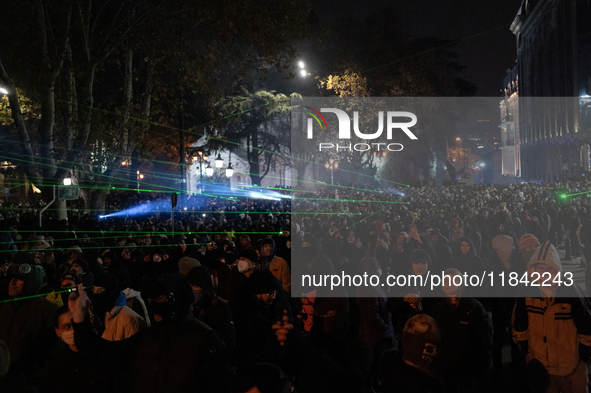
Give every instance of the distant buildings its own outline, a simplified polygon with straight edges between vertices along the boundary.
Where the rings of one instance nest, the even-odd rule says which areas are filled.
[[[566,177],[579,176],[590,173],[591,113],[591,32],[591,5],[588,1],[566,0],[524,0],[511,26],[511,30],[516,35],[517,51],[517,68],[514,79],[517,83],[513,86],[513,69],[508,76],[511,85],[501,104],[502,116],[501,129],[504,123],[503,172],[507,162],[507,170],[521,176],[522,180],[534,180],[551,181]],[[521,167],[511,168],[511,153],[519,157]],[[520,96],[518,111],[514,105],[516,101],[510,98]],[[511,140],[510,135],[514,135],[514,145],[508,144]]]
[[[517,67],[512,68],[514,69],[508,71],[507,75],[504,80],[504,96],[500,103],[501,124],[500,149],[502,153],[502,175],[512,177],[519,177],[521,173],[520,145],[519,126],[519,97]]]

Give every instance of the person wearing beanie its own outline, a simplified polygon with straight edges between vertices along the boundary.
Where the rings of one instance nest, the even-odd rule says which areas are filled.
[[[520,237],[519,246],[521,258],[524,263],[528,263],[531,258],[540,244],[539,240],[532,234],[526,234]]]
[[[286,293],[291,294],[291,274],[290,269],[285,259],[281,258],[276,255],[277,249],[275,242],[272,238],[267,238],[263,240],[261,248],[261,267],[270,270],[277,280],[279,280]]]
[[[212,278],[208,269],[204,266],[198,266],[191,269],[187,276],[187,281],[190,285],[195,299],[191,306],[191,310],[194,316],[217,332],[222,340],[226,345],[230,353],[233,349],[236,342],[236,334],[231,309],[229,305],[218,297],[212,283]]]
[[[41,377],[45,371],[46,363],[57,341],[53,329],[53,312],[58,307],[43,297],[30,297],[39,293],[43,282],[43,268],[35,265],[22,264],[20,265],[11,265],[7,275],[11,278],[8,290],[8,296],[15,301],[0,303],[0,339],[6,343],[10,352],[11,360],[10,373],[24,373],[28,380],[32,382]]]
[[[246,289],[241,297],[231,303],[236,329],[236,344],[235,353],[238,365],[251,361],[263,359],[262,353],[268,349],[274,341],[272,326],[278,311],[283,309],[290,310],[289,301],[279,282],[269,270],[255,270],[248,279]]]
[[[85,260],[79,259],[73,262],[70,269],[69,273],[78,277],[83,283],[84,287],[88,288],[92,286],[94,282],[94,276],[89,270],[89,264]]]
[[[188,257],[183,257],[179,259],[178,266],[180,276],[184,279],[186,279],[189,273],[192,269],[196,267],[201,266],[201,263],[196,259]]]
[[[557,250],[549,241],[539,247],[528,262],[527,269],[530,280],[547,281],[551,286],[528,287],[527,297],[518,298],[513,313],[513,339],[529,360],[534,359],[540,362],[547,371],[549,378],[548,391],[587,392],[588,379],[586,362],[591,358],[591,314],[575,283],[564,285],[569,275],[563,274],[562,264]],[[558,285],[557,278],[559,274],[563,285]]]
[[[99,318],[104,324],[104,331],[102,336],[105,340],[112,341],[119,341],[130,337],[146,327],[146,324],[141,316],[127,306],[127,298],[119,289],[119,284],[117,278],[112,274],[107,272],[96,278],[91,297],[93,314]]]
[[[110,250],[106,250],[102,255],[104,263],[103,264],[103,272],[108,272],[112,274],[117,278],[119,285],[119,290],[122,290],[128,287],[132,287],[132,279],[128,269],[117,256],[115,252]]]
[[[403,392],[416,393],[443,393],[441,379],[433,372],[432,364],[437,355],[441,336],[437,323],[432,318],[425,314],[418,314],[409,319],[404,326],[402,338],[403,344],[403,350],[391,350],[385,353],[380,363],[379,368],[382,384],[382,392],[387,393]]]

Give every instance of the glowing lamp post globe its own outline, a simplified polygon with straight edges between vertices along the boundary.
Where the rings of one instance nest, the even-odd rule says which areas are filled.
[[[64,178],[63,181],[63,185],[66,186],[70,186],[72,183],[72,179],[68,177],[69,178]]]
[[[334,185],[334,180],[333,171],[334,169],[338,169],[338,162],[333,159],[331,159],[325,164],[325,168],[328,169],[330,169],[331,173],[331,185]]]
[[[210,163],[209,163],[205,170],[206,174],[208,177],[212,177],[214,173],[214,168],[212,168]]]
[[[228,167],[226,169],[226,177],[231,178],[233,174],[234,170],[231,163],[229,163]]]

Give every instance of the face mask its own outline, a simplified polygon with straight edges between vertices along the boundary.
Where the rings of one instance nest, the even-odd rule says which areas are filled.
[[[192,291],[195,298],[195,303],[193,304],[200,304],[202,301],[204,297],[204,292],[202,288],[192,288]]]
[[[157,255],[153,257],[154,262],[158,263],[162,261],[162,257]]]
[[[243,260],[239,260],[238,263],[238,270],[240,273],[244,273],[244,272],[249,270],[250,266],[249,262]]]
[[[206,251],[200,251],[201,254],[204,255],[206,254]]]
[[[377,275],[381,277],[383,272],[381,267],[377,269]]]
[[[41,263],[41,259],[37,258],[35,258],[34,261],[35,264],[40,265]]]
[[[176,314],[173,305],[169,302],[157,303],[155,302],[148,305],[148,310],[153,322],[155,326],[168,326],[173,325]],[[163,319],[159,322],[155,321],[153,315],[160,315]]]
[[[74,336],[74,330],[68,330],[70,331],[62,332],[61,337],[62,341],[68,345],[72,346],[75,345]]]

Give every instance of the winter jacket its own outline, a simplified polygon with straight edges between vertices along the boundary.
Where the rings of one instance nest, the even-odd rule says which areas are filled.
[[[428,303],[429,307],[425,310],[438,324],[442,336],[438,358],[435,359],[442,375],[471,375],[477,378],[485,376],[491,359],[492,339],[492,327],[488,316],[482,305],[476,300],[472,298],[461,298],[455,308],[445,297]]]
[[[372,348],[379,343],[385,341],[392,345],[395,343],[394,330],[392,323],[391,315],[387,307],[387,298],[384,292],[380,286],[375,287],[371,286],[361,286],[357,288],[357,302],[359,309],[360,317],[359,326],[361,337],[366,344]],[[360,261],[360,272],[370,275],[377,275],[378,262],[374,258],[366,257]]]
[[[169,393],[184,392],[227,392],[230,378],[227,349],[214,331],[188,313],[185,317],[170,327],[163,328],[151,327],[142,331],[128,339],[116,342],[110,342],[102,339],[94,334],[89,323],[73,323],[76,346],[82,353],[93,348],[104,351],[114,351],[115,357],[127,359],[132,366],[132,375],[135,392]]]
[[[57,307],[52,303],[43,297],[36,297],[27,299],[12,301],[0,304],[0,340],[5,341],[10,351],[11,363],[11,371],[24,371],[26,375],[32,378],[40,377],[46,369],[46,363],[53,349],[57,345],[58,341],[54,331],[53,320],[53,314]],[[38,266],[32,266],[32,271],[23,277],[24,282],[21,297],[31,296],[38,293],[42,283],[42,268]]]
[[[523,351],[528,353],[543,364],[550,375],[566,376],[573,373],[581,360],[587,361],[591,355],[591,317],[588,307],[581,298],[575,286],[560,286],[549,288],[553,295],[543,297],[539,288],[529,287],[531,296],[519,298],[513,311],[512,324],[513,339]],[[535,263],[545,263],[561,273],[562,269],[560,258],[554,247],[548,243],[542,244],[528,263],[527,268],[531,278]]]
[[[265,256],[261,246],[261,267],[268,266],[268,268],[281,284],[286,293],[291,294],[291,273],[288,265],[284,258],[276,256],[277,248],[275,243],[272,239],[268,239],[272,242],[272,250],[270,256]]]
[[[114,307],[111,311],[106,313],[105,320],[105,330],[102,335],[102,338],[109,341],[118,341],[132,336],[147,326],[143,318],[133,310],[126,306],[119,305]]]

